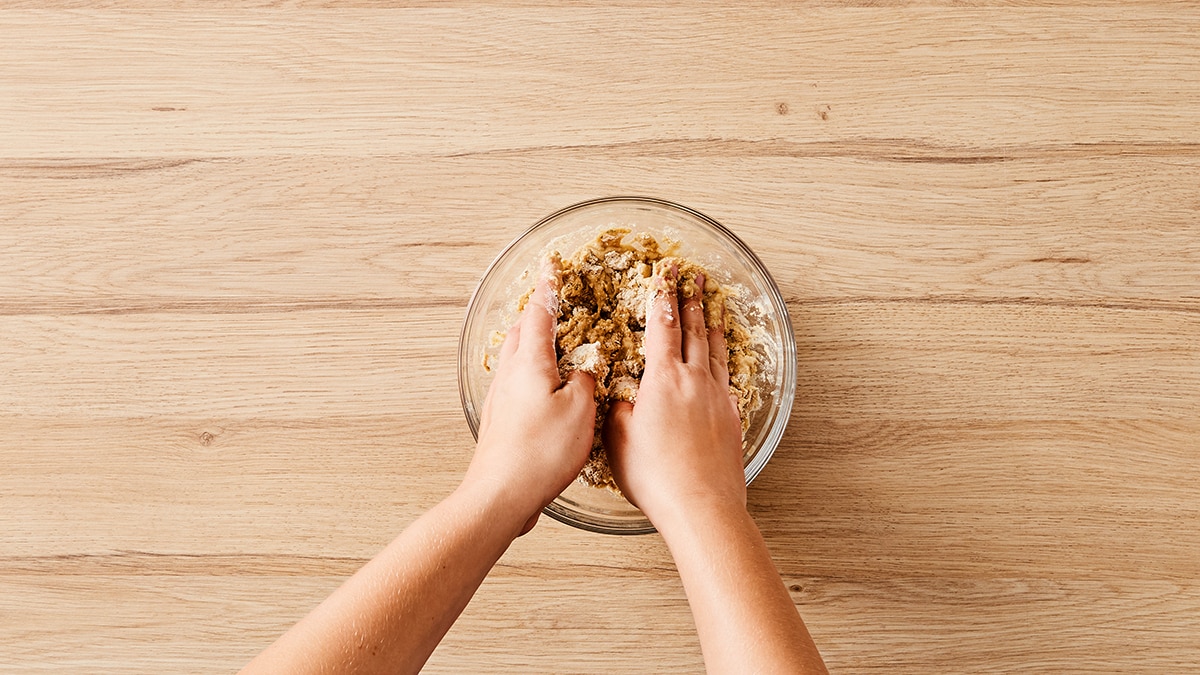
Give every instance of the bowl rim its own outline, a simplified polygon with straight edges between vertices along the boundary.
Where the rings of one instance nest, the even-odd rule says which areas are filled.
[[[712,227],[725,237],[753,262],[768,283],[768,288],[777,298],[780,317],[782,344],[781,367],[792,372],[792,387],[784,387],[780,392],[779,412],[783,414],[782,423],[770,431],[750,463],[744,467],[746,486],[750,485],[770,460],[786,431],[794,403],[796,360],[796,350],[794,332],[786,302],[776,281],[756,253],[728,228],[714,219],[688,206],[660,198],[635,195],[617,195],[591,199],[568,205],[540,219],[511,240],[493,259],[480,276],[465,308],[458,339],[458,357],[460,358],[470,322],[470,318],[485,282],[507,254],[536,230],[567,213],[604,204],[623,202],[652,205],[683,212]],[[657,531],[647,518],[645,527],[611,528],[579,520],[560,507],[556,509],[557,497],[541,511],[554,519],[567,525],[595,533],[621,535],[637,535],[653,533]],[[478,441],[478,427],[469,413],[467,371],[460,367],[457,374],[461,407],[473,437]]]

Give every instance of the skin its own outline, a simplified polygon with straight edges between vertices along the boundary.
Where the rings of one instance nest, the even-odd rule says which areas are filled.
[[[452,494],[414,522],[380,553],[240,672],[246,675],[262,673],[332,674],[367,673],[417,673],[469,601],[484,578],[515,538],[534,528],[542,508],[570,484],[586,461],[592,443],[594,380],[587,373],[574,373],[561,381],[556,364],[553,317],[546,308],[558,276],[549,270],[501,347],[499,368],[484,405],[477,448],[464,480]],[[681,315],[672,279],[651,305],[645,339],[647,364],[636,405],[616,404],[604,431],[615,476],[626,495],[645,512],[664,537],[676,561],[695,619],[709,673],[825,673],[824,665],[773,564],[757,527],[747,512],[738,413],[728,390],[727,353],[721,331],[706,332],[699,297],[685,301]]]
[[[611,406],[604,433],[613,474],[626,497],[642,510],[661,533],[673,555],[694,616],[708,673],[827,673],[824,663],[775,567],[758,528],[747,512],[739,416],[729,389],[728,356],[722,328],[707,331],[700,293],[681,303],[675,292],[659,292],[648,313],[645,339],[646,367],[635,405],[620,403]]]
[[[417,673],[470,600],[480,583],[514,539],[534,527],[542,508],[569,485],[585,463],[592,444],[594,409],[592,376],[575,372],[564,382],[559,379],[554,349],[554,319],[544,307],[554,276],[544,275],[524,313],[501,347],[500,364],[483,409],[478,445],[464,480],[452,494],[405,529],[393,542],[241,671],[245,675],[264,673],[314,674]]]

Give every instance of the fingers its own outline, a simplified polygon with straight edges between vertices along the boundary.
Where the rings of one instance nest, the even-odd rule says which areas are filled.
[[[612,401],[609,407],[602,432],[603,445],[607,448],[619,448],[624,446],[627,428],[633,411],[633,404],[625,401]],[[613,457],[610,453],[610,462]]]
[[[557,259],[549,258],[543,265],[533,293],[527,302],[519,322],[522,326],[520,343],[518,347],[522,352],[528,352],[540,358],[545,357],[556,363],[555,348],[555,337],[558,309],[558,300],[559,268]]]
[[[499,362],[503,364],[517,351],[520,339],[519,335],[520,333],[521,322],[517,321],[509,330],[503,341],[499,354]]]
[[[581,395],[586,395],[588,400],[592,400],[595,388],[595,377],[590,373],[586,371],[575,370],[568,372],[562,388],[569,391],[578,389]]]
[[[718,383],[725,386],[729,385],[728,352],[724,334],[724,326],[725,318],[723,306],[720,313],[721,321],[719,325],[708,331],[707,336],[709,367],[713,377]]]
[[[626,497],[634,506],[638,506],[637,499],[626,480],[629,476],[625,462],[629,443],[629,431],[632,424],[634,405],[624,401],[613,401],[609,408],[602,431],[603,444],[607,451],[608,459],[614,478]]]
[[[684,301],[681,314],[682,332],[681,343],[683,363],[700,364],[708,368],[709,346],[708,337],[705,321],[702,298],[705,280],[703,275],[697,275],[694,281],[696,288],[691,297]]]
[[[627,446],[628,430],[632,418],[633,404],[623,401],[613,401],[610,405],[601,431],[603,445],[607,450],[609,463],[614,472],[614,477],[620,476],[622,467],[620,463],[623,456],[622,452]]]
[[[673,266],[661,277],[657,277],[653,281],[658,287],[647,310],[645,336],[644,341],[646,362],[648,369],[658,363],[680,362],[682,359],[680,322],[676,295],[677,269]]]
[[[585,417],[589,420],[595,420],[595,401],[594,396],[596,383],[595,378],[591,373],[584,371],[572,371],[567,373],[564,381],[557,394],[561,395],[565,394],[571,401],[571,408],[578,410],[581,418]],[[576,428],[576,434],[581,447],[590,449],[595,431],[594,424],[590,422]],[[586,453],[579,457],[578,465],[575,469],[576,473],[582,468],[587,458]]]

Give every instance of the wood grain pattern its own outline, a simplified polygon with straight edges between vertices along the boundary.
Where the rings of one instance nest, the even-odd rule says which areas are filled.
[[[503,245],[543,215],[583,198],[642,193],[688,203],[730,226],[763,258],[785,294],[798,340],[799,389],[787,436],[748,497],[780,570],[833,672],[1184,672],[1200,669],[1200,144],[1200,14],[1190,2],[755,2],[730,5],[508,2],[227,1],[191,11],[173,0],[0,1],[0,526],[0,672],[232,673],[455,485],[471,454],[454,375],[459,324],[477,277]],[[432,673],[684,673],[703,669],[693,626],[670,556],[658,537],[599,538],[547,520],[508,552],[425,669]]]

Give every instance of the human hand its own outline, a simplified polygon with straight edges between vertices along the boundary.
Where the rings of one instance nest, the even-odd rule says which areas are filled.
[[[557,288],[559,271],[556,264],[548,261],[518,321],[509,331],[501,348],[497,373],[489,388],[482,411],[478,444],[464,483],[483,483],[499,487],[512,497],[526,521],[522,533],[532,528],[541,510],[575,479],[588,457],[593,441],[595,406],[593,398],[594,378],[586,372],[571,372],[564,382],[559,374],[555,346],[556,318],[550,310]]]
[[[706,329],[701,289],[685,300],[679,313],[677,272],[672,269],[648,310],[645,337],[646,365],[635,403],[616,402],[610,407],[604,430],[604,442],[615,478],[622,491],[659,529],[666,515],[701,504],[745,507],[746,495],[742,458],[741,427],[735,401],[729,391],[728,354],[722,328]],[[695,280],[699,290],[705,286],[702,275]]]

